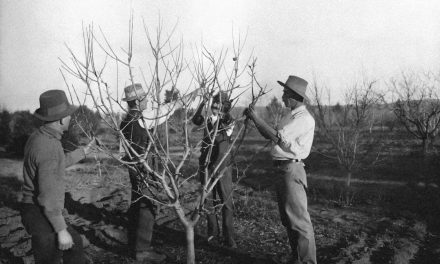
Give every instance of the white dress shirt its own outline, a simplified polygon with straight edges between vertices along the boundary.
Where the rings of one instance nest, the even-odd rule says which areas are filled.
[[[234,127],[235,127],[235,122],[232,122],[231,124],[224,128],[225,129],[227,130],[225,131],[227,136],[230,137],[232,135]],[[218,115],[214,115],[212,114],[209,119],[210,120],[212,125],[215,125],[216,121],[217,123]]]
[[[299,159],[300,160],[307,158],[310,153],[311,147],[313,142],[315,125],[315,121],[304,105],[303,105],[284,115],[276,129],[280,142],[277,144],[274,143],[271,151],[271,155],[274,160]]]

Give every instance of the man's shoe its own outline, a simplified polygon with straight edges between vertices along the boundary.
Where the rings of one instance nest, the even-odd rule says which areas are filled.
[[[236,249],[237,248],[237,244],[234,239],[231,239],[227,240],[225,244],[226,244],[226,246],[232,249]]]
[[[292,256],[284,255],[286,256],[282,256],[280,260],[282,262],[280,263],[297,264],[302,264],[302,262],[300,260],[299,261],[297,256],[296,258]]]
[[[153,250],[147,250],[149,251],[144,251],[136,252],[135,257],[137,261],[149,261],[155,263],[159,263],[165,260],[166,258],[167,257],[163,254],[161,254]]]

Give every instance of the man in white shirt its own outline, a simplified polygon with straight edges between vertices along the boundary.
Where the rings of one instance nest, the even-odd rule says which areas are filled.
[[[314,135],[315,121],[304,105],[304,99],[307,99],[306,93],[307,83],[304,79],[294,76],[289,76],[285,83],[278,81],[284,88],[282,99],[286,107],[290,108],[291,112],[285,115],[276,129],[272,128],[263,120],[258,115],[252,107],[245,110],[245,114],[253,120],[258,130],[265,138],[270,139],[273,143],[271,154],[277,172],[279,176],[276,180],[278,202],[282,223],[286,228],[291,246],[294,263],[309,263],[316,264],[316,250],[313,227],[307,208],[307,196],[306,194],[307,182],[303,159],[307,158],[310,152]]]

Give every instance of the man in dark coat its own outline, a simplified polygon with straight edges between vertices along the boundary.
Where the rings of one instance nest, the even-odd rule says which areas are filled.
[[[80,235],[71,227],[67,224],[62,214],[64,208],[65,192],[65,168],[85,158],[90,153],[95,140],[91,142],[84,148],[79,148],[69,153],[65,154],[60,141],[63,133],[68,130],[72,113],[76,110],[76,106],[70,105],[63,90],[49,90],[40,95],[40,108],[35,111],[34,115],[45,123],[31,135],[26,143],[24,152],[23,175],[24,180],[23,187],[23,197],[20,211],[23,224],[27,232],[32,236],[31,243],[36,264],[64,263],[81,264],[86,262]]]
[[[146,197],[154,198],[157,193],[152,186],[146,186],[142,176],[149,175],[141,163],[133,166],[129,165],[129,175],[132,188],[131,204],[129,211],[129,220],[128,231],[129,245],[137,261],[142,261],[161,262],[166,258],[165,255],[156,252],[151,246],[152,237],[155,220],[156,205],[152,200]],[[146,153],[150,139],[147,129],[152,133],[152,128],[159,125],[167,120],[177,108],[182,107],[184,102],[193,96],[194,92],[167,104],[161,105],[154,110],[153,103],[147,100],[147,95],[140,84],[136,84],[131,85],[124,88],[125,98],[121,99],[127,102],[129,110],[126,116],[119,126],[122,131],[125,138],[129,143],[131,147],[137,154],[142,155]],[[158,160],[149,154],[147,161],[149,165],[157,169],[159,165]],[[134,152],[129,149],[124,159],[128,161],[133,161],[135,156]]]
[[[231,104],[225,92],[219,92],[213,99],[211,107],[212,115],[207,118],[204,133],[199,161],[199,174],[202,184],[206,183],[208,177],[216,176],[211,174],[219,164],[220,164],[217,173],[226,169],[223,175],[218,182],[211,193],[207,198],[207,205],[212,209],[218,202],[222,202],[222,225],[223,237],[227,246],[234,248],[236,247],[236,243],[234,239],[233,222],[232,175],[230,165],[230,156],[228,155],[221,164],[220,163],[227,152],[230,147],[232,134],[234,125],[234,121],[230,113]],[[215,212],[207,215],[208,227],[208,242],[220,234],[217,216]],[[205,118],[201,113],[207,101],[206,97],[197,110],[192,120],[194,124],[199,126],[205,123]]]

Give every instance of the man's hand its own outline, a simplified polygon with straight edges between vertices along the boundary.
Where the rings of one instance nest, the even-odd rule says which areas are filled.
[[[91,153],[96,150],[96,148],[100,146],[101,144],[97,138],[93,137],[92,139],[84,149],[85,155],[89,155]]]
[[[253,106],[250,105],[249,107],[244,110],[243,115],[244,115],[252,119],[254,119],[257,115],[253,107]]]
[[[72,237],[68,231],[66,230],[68,229],[63,229],[57,233],[58,241],[58,246],[60,250],[67,250],[69,249],[74,245]]]

